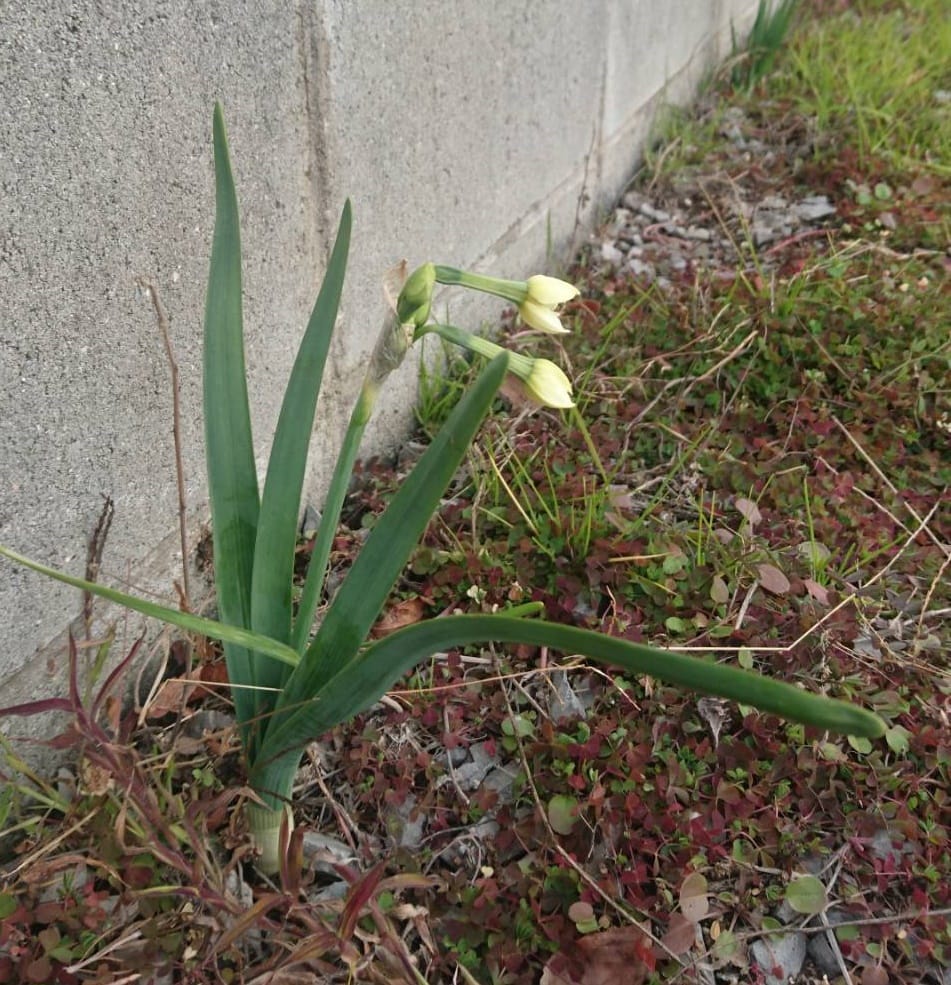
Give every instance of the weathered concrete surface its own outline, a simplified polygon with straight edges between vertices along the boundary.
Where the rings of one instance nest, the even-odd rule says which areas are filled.
[[[155,281],[169,314],[180,370],[190,529],[206,519],[200,407],[200,334],[214,206],[210,127],[213,100],[223,101],[242,206],[249,375],[261,466],[283,388],[345,196],[353,198],[355,219],[350,275],[315,436],[310,494],[317,497],[380,320],[380,272],[404,255],[517,276],[544,269],[550,241],[558,258],[619,193],[635,165],[653,113],[662,102],[687,99],[712,59],[729,51],[731,19],[742,32],[756,0],[616,0],[460,3],[317,0],[295,4],[264,0],[235,5],[183,2],[45,3],[0,5],[0,543],[80,575],[105,495],[115,500],[115,516],[102,559],[102,577],[174,603],[176,503],[168,364],[142,276]],[[79,595],[0,560],[0,610],[6,617],[0,672],[3,705],[64,687],[62,631],[81,611]],[[408,365],[386,393],[369,442],[372,448],[392,446],[409,422],[415,379]],[[454,319],[475,324],[499,306],[451,298]]]

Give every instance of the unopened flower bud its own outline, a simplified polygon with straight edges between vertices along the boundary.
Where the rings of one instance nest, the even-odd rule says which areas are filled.
[[[401,289],[397,302],[397,313],[401,324],[420,328],[429,320],[433,291],[436,281],[436,267],[431,263],[426,263],[415,270],[408,278]]]

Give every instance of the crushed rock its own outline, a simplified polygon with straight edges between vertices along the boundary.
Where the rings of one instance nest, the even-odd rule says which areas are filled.
[[[673,281],[692,276],[698,268],[712,269],[732,278],[738,268],[747,269],[755,258],[759,271],[777,265],[782,246],[788,241],[820,234],[825,224],[836,219],[837,205],[826,196],[803,189],[803,196],[793,199],[769,192],[769,183],[761,174],[762,167],[778,153],[755,137],[755,127],[740,107],[728,109],[721,132],[728,137],[736,153],[736,176],[721,172],[704,176],[687,167],[657,192],[629,191],[601,229],[591,238],[590,249],[594,261],[622,276],[631,276],[663,288]],[[811,148],[808,140],[788,146],[787,156],[803,158]]]

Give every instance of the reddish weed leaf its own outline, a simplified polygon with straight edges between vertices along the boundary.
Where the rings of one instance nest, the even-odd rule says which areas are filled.
[[[680,913],[672,913],[668,929],[662,940],[663,945],[672,953],[678,956],[688,951],[693,945],[696,939],[696,924]]]
[[[803,585],[809,595],[823,606],[827,606],[829,602],[828,590],[825,587],[810,579],[803,579]]]
[[[51,963],[47,957],[42,956],[20,967],[24,977],[24,981],[28,982],[43,983],[51,980],[52,968]]]
[[[767,591],[776,595],[782,595],[787,594],[791,586],[789,579],[777,568],[770,564],[759,564],[757,567],[760,584]]]
[[[638,927],[632,925],[587,935],[555,956],[546,965],[539,985],[643,985],[649,972],[653,970],[655,963],[650,941]]]
[[[889,978],[888,974],[882,966],[869,966],[863,970],[861,978],[861,985],[889,985]]]

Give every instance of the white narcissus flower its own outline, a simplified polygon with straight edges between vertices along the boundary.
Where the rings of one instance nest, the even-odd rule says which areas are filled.
[[[559,409],[567,409],[575,406],[572,397],[572,385],[563,371],[551,361],[541,358],[532,359],[532,366],[527,376],[522,377],[525,388],[531,397],[541,405]]]
[[[567,334],[568,330],[564,328],[556,312],[558,306],[574,298],[580,293],[577,287],[559,279],[543,275],[536,275],[529,278],[526,283],[527,291],[525,298],[518,306],[521,319],[532,328],[550,334]]]

